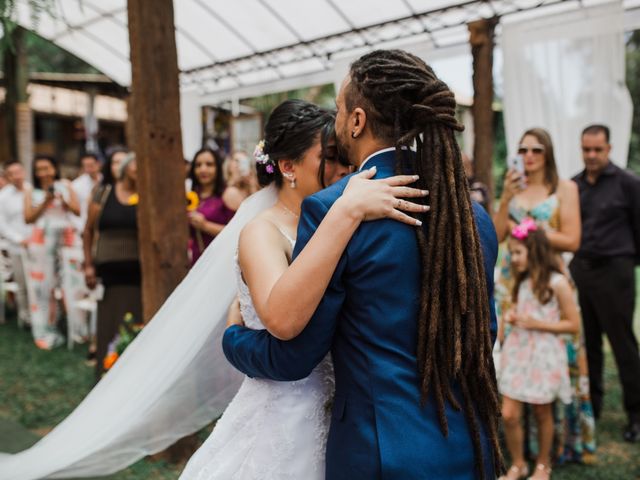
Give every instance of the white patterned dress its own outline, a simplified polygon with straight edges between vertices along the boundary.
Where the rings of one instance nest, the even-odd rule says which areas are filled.
[[[333,370],[328,356],[306,379],[292,382],[282,382],[246,377],[236,395],[225,411],[207,440],[188,462],[179,480],[323,480],[325,476],[325,449],[330,417],[328,405],[333,393]],[[253,329],[264,329],[254,309],[248,288],[244,282],[237,265],[237,279],[241,312],[246,326]],[[293,245],[293,240],[287,237]]]
[[[569,378],[567,350],[561,335],[542,331],[525,329],[513,326],[502,347],[499,381],[500,393],[510,398],[532,404],[548,404],[559,398],[565,404],[571,403],[572,391]],[[554,295],[547,304],[542,305],[533,292],[530,279],[526,279],[519,287],[517,309],[518,314],[532,316],[535,320],[553,323],[560,320],[560,309],[557,299]],[[553,285],[562,278],[561,274],[553,273],[549,284]]]

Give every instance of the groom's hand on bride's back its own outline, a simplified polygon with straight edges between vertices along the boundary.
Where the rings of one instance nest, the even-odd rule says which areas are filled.
[[[241,314],[239,300],[236,296],[229,309],[227,320],[227,325],[226,323],[227,328],[234,325],[244,326],[244,322]]]

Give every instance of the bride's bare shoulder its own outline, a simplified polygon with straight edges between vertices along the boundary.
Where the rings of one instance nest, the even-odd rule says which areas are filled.
[[[277,227],[273,220],[273,215],[270,209],[263,212],[247,223],[240,233],[239,246],[240,250],[247,247],[260,248],[259,245],[270,244],[277,246],[281,243],[279,240],[280,235]]]

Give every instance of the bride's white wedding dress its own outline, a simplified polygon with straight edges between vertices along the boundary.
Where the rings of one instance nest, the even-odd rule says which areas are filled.
[[[328,405],[333,392],[333,372],[328,356],[307,378],[293,382],[281,382],[246,377],[236,395],[216,425],[211,435],[190,460],[179,480],[297,480],[302,479],[321,480],[325,479],[325,449],[330,417]],[[264,329],[254,309],[248,288],[243,280],[236,259],[236,273],[241,311],[246,326],[255,329]],[[293,240],[287,237],[293,245]]]

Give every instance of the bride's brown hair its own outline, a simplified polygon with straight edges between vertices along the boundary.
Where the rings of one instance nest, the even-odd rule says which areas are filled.
[[[297,99],[291,99],[281,103],[273,110],[265,126],[265,134],[263,152],[269,156],[269,163],[257,162],[256,165],[258,180],[261,186],[266,186],[274,182],[279,189],[283,183],[283,177],[277,162],[282,159],[287,159],[298,162],[319,137],[322,145],[323,159],[318,173],[320,184],[324,186],[324,161],[327,156],[327,144],[334,130],[335,113],[329,110],[324,109],[312,103]]]

